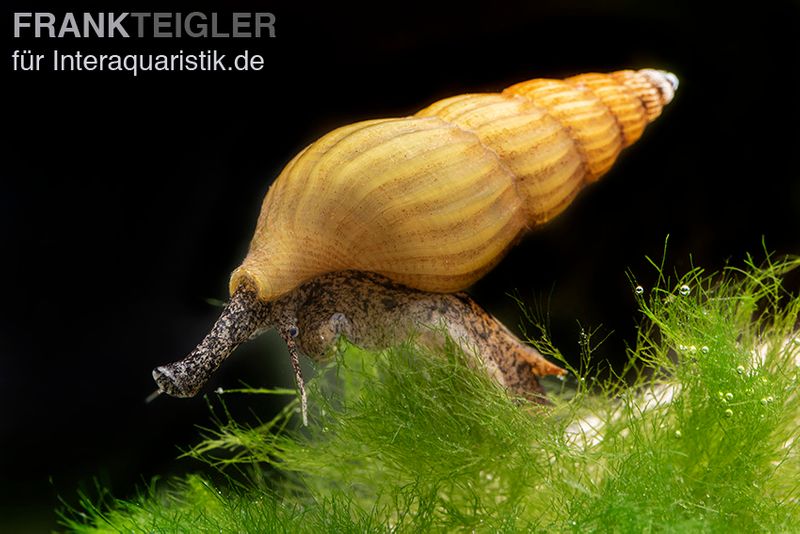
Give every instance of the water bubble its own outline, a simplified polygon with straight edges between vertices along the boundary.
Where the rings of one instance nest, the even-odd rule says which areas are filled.
[[[772,403],[774,400],[773,396],[768,396],[767,399],[768,403]]]
[[[725,417],[728,418],[732,417],[733,415],[733,411],[730,409],[726,409],[724,413]]]
[[[729,392],[725,394],[725,399],[728,401],[732,401],[734,397],[734,395],[730,392]]]
[[[767,398],[762,398],[760,402],[762,406],[767,406],[769,402]]]
[[[676,438],[680,439],[682,436],[682,432],[680,430],[676,430],[674,433],[675,438]]]
[[[687,296],[691,293],[691,288],[687,285],[685,284],[680,287],[679,291],[682,296]]]
[[[637,285],[635,288],[635,293],[638,295],[642,295],[644,292],[644,288],[641,286]]]
[[[708,354],[710,350],[709,347],[704,345],[704,346],[701,347],[701,352],[704,354]]]
[[[736,368],[736,372],[741,375],[742,374],[744,374],[745,370],[744,366],[740,365]]]

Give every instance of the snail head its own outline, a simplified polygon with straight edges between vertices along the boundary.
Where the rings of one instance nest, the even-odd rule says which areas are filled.
[[[223,361],[242,343],[260,334],[272,323],[269,305],[259,300],[255,288],[250,284],[242,283],[236,289],[211,330],[190,354],[180,361],[157,367],[152,373],[160,391],[176,397],[193,397],[199,392]]]
[[[279,301],[265,302],[259,298],[259,292],[255,284],[244,277],[234,290],[230,300],[208,334],[194,350],[182,360],[155,368],[152,372],[153,377],[158,386],[158,391],[176,397],[188,398],[198,394],[221,364],[240,344],[256,337],[271,327],[275,327],[286,342],[301,398],[303,421],[307,424],[306,394],[299,359],[296,341],[299,331],[296,324],[294,300],[291,294]]]

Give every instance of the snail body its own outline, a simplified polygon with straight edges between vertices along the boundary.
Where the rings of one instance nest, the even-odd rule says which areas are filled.
[[[293,362],[297,361],[297,350],[317,361],[323,361],[330,353],[331,347],[343,336],[359,347],[375,350],[397,345],[412,337],[419,343],[433,348],[440,347],[450,338],[466,352],[477,355],[481,364],[497,382],[516,394],[538,402],[545,397],[536,377],[547,375],[564,375],[563,370],[523,343],[465,293],[454,294],[425,292],[398,284],[381,275],[355,270],[322,275],[271,301],[259,300],[255,287],[247,283],[240,286],[207,337],[185,360],[156,368],[154,377],[161,390],[173,396],[190,397],[197,394],[226,357],[241,343],[274,326],[288,343]],[[296,366],[302,399],[305,395],[301,374]]]
[[[183,397],[195,395],[224,358],[239,344],[271,326],[276,327],[288,345],[302,399],[305,395],[297,354],[300,350],[319,358],[334,338],[342,334],[363,347],[382,348],[395,342],[410,329],[431,326],[430,319],[445,323],[449,335],[479,349],[488,370],[511,390],[539,392],[535,376],[561,372],[526,346],[464,295],[455,295],[487,273],[523,234],[560,214],[584,186],[597,180],[611,168],[622,149],[634,143],[671,100],[678,85],[676,76],[660,70],[645,69],[577,75],[563,80],[537,79],[513,85],[500,93],[468,94],[443,99],[408,117],[364,121],[336,129],[305,148],[288,163],[267,192],[247,256],[230,278],[231,301],[207,337],[186,359],[152,371],[161,392]],[[355,296],[364,309],[353,306]]]

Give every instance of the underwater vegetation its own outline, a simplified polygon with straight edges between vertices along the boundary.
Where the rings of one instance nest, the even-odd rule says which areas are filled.
[[[155,481],[133,498],[83,497],[80,507],[61,510],[63,527],[78,532],[410,532],[431,531],[482,532],[553,531],[776,532],[795,531],[800,523],[800,398],[798,394],[800,297],[782,288],[783,275],[800,266],[800,259],[767,259],[762,265],[749,258],[744,265],[708,275],[698,268],[680,277],[669,277],[661,264],[658,287],[644,288],[631,283],[642,315],[637,337],[629,349],[628,367],[621,373],[600,373],[590,365],[596,335],[581,335],[582,364],[570,368],[535,317],[527,326],[533,345],[571,369],[570,379],[549,382],[551,406],[540,406],[516,400],[481,371],[452,342],[439,354],[427,353],[412,342],[375,354],[341,342],[333,362],[309,385],[309,427],[299,426],[294,390],[233,390],[208,399],[217,425],[184,455],[205,462],[205,472],[178,479]],[[257,426],[245,426],[233,420],[225,407],[225,395],[288,395],[291,401],[280,415]]]

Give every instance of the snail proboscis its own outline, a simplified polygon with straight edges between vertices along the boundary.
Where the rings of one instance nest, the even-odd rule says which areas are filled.
[[[239,344],[270,327],[276,327],[288,345],[302,399],[305,393],[296,350],[320,358],[337,336],[344,335],[357,344],[377,348],[396,342],[400,332],[444,320],[453,339],[479,349],[490,372],[512,390],[538,393],[537,375],[563,372],[519,341],[464,294],[455,295],[489,271],[524,233],[561,213],[584,186],[597,180],[610,169],[622,149],[636,141],[672,98],[679,82],[672,73],[652,69],[583,74],[562,80],[536,79],[514,85],[499,93],[466,94],[443,99],[409,117],[363,121],[336,129],[305,148],[288,163],[267,192],[247,256],[230,278],[231,300],[207,337],[185,360],[154,369],[153,375],[161,391],[180,397],[194,396],[226,356]]]

